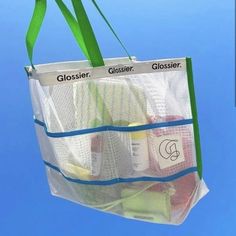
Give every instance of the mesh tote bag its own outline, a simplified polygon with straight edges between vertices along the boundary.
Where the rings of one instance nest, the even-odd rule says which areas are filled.
[[[183,58],[140,62],[133,57],[109,59],[103,59],[91,26],[81,0],[71,0],[76,18],[61,0],[56,1],[80,47],[88,60],[84,61],[66,62],[38,65],[32,64],[33,48],[46,12],[46,0],[37,0],[34,13],[27,35],[27,49],[32,66],[26,67],[32,100],[35,126],[43,160],[45,165],[51,191],[53,195],[102,211],[119,215],[129,218],[164,224],[178,224],[182,223],[194,205],[206,194],[208,190],[202,178],[202,166],[198,124],[192,72],[191,58]],[[95,6],[123,47],[123,45],[95,1],[93,1]]]

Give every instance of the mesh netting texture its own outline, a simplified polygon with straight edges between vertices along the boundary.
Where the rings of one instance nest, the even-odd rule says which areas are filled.
[[[42,154],[46,167],[51,190],[54,195],[100,210],[141,220],[161,223],[178,224],[183,221],[193,205],[206,193],[204,182],[199,178],[197,171],[196,152],[187,72],[184,70],[153,73],[144,73],[102,77],[94,79],[83,79],[68,83],[48,85],[42,86],[39,80],[30,80],[30,86],[37,133]]]

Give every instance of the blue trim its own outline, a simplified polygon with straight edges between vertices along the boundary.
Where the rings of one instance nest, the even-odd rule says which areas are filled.
[[[86,180],[76,179],[65,176],[61,170],[57,167],[45,161],[44,160],[45,165],[50,168],[60,173],[67,181],[79,184],[87,185],[91,185],[104,186],[117,184],[122,183],[142,182],[170,182],[180,178],[187,175],[191,173],[197,172],[197,167],[192,167],[184,170],[176,174],[170,176],[164,177],[147,177],[127,178],[119,178],[108,180],[90,180],[92,181]]]
[[[36,124],[45,128],[46,128],[46,124],[43,122],[37,119],[34,119],[35,124]]]
[[[55,138],[60,138],[73,136],[87,134],[100,132],[109,131],[129,132],[134,132],[159,128],[169,127],[186,125],[193,124],[193,120],[191,119],[187,119],[175,121],[166,122],[151,124],[130,127],[112,126],[104,126],[79,130],[64,132],[53,133],[48,131],[45,123],[36,119],[35,120],[35,124],[39,125],[43,127],[44,127],[46,133],[48,137]]]

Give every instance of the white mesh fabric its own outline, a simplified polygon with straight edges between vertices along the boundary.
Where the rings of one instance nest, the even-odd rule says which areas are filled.
[[[186,69],[177,71],[153,72],[123,75],[108,76],[78,80],[70,83],[43,85],[37,80],[31,78],[30,85],[34,115],[39,122],[35,125],[43,158],[47,165],[47,171],[50,187],[53,194],[94,208],[133,218],[156,222],[178,224],[185,218],[191,207],[200,197],[196,197],[201,184],[196,172],[166,183],[158,182],[132,182],[133,179],[146,177],[163,178],[176,175],[197,165],[193,126],[191,123],[168,127],[155,128],[134,132],[108,130],[108,127],[125,128],[133,126],[150,125],[179,121],[191,120],[192,116]],[[173,137],[180,137],[184,159],[167,167],[161,165],[160,146],[160,138]],[[54,64],[49,66],[44,65],[37,67],[42,76],[54,75],[70,73],[79,68],[83,68],[88,66],[85,62],[81,64],[73,63]],[[142,171],[135,169],[132,159],[138,153],[133,151],[133,145],[140,145],[144,138],[148,150],[143,159],[149,162],[146,168]],[[104,185],[88,184],[94,181],[111,181],[112,184]],[[119,183],[121,179],[131,181],[126,183]],[[144,196],[154,200],[147,203]],[[132,201],[125,202],[123,198],[132,198]],[[103,131],[99,132],[95,129],[105,127]],[[138,155],[144,155],[141,148]],[[85,133],[88,129],[96,130]],[[164,204],[155,204],[159,201]],[[85,131],[81,135],[80,131]]]
[[[32,93],[34,92],[36,97],[35,101],[33,101],[35,114],[39,117],[43,117],[48,131],[53,133],[74,131],[103,125],[126,126],[133,123],[137,123],[141,125],[150,123],[150,120],[154,119],[152,123],[165,121],[165,119],[159,120],[154,117],[167,117],[171,116],[183,119],[191,118],[191,114],[186,73],[179,71],[174,72],[156,73],[120,76],[114,78],[110,77],[93,80],[92,83],[88,80],[65,84],[52,86],[42,86],[33,80],[31,83]],[[193,131],[191,127],[180,126],[173,128],[160,128],[151,130],[148,134],[148,143],[150,164],[150,169],[144,171],[143,173],[134,171],[131,161],[132,157],[131,146],[131,134],[120,132],[101,132],[100,134],[102,141],[100,150],[101,154],[99,179],[108,179],[124,177],[135,177],[144,175],[149,176],[167,176],[196,165]],[[62,166],[68,162],[86,169],[92,172],[93,167],[92,140],[95,134],[88,134],[62,138],[46,138],[49,140],[44,142],[44,147],[48,141],[51,146],[54,153],[54,158]],[[157,149],[155,140],[161,135],[181,134],[185,153],[186,161],[165,170],[161,170],[158,164],[157,157]],[[104,119],[106,110],[112,121],[109,123]],[[98,96],[102,98],[103,104],[101,110],[101,106]],[[89,86],[95,86],[97,90],[91,90]]]

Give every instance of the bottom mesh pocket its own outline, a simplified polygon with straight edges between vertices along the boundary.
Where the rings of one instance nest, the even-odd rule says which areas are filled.
[[[67,199],[98,210],[123,216],[129,218],[157,223],[174,224],[181,224],[195,203],[203,184],[199,179],[196,173],[193,173],[172,181],[163,183],[161,182],[144,182],[120,183],[103,185],[99,184],[79,183],[70,179],[64,178],[62,174],[55,170],[47,166],[47,171],[50,187],[53,195]]]

